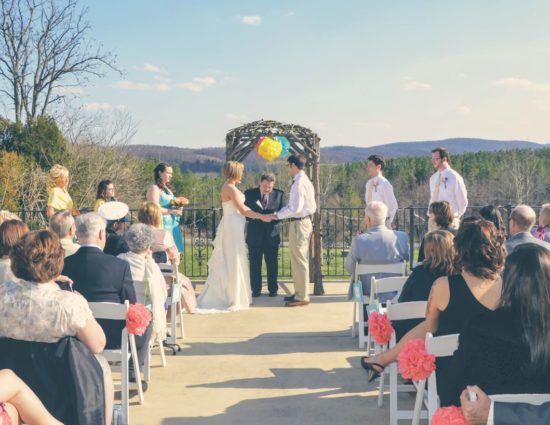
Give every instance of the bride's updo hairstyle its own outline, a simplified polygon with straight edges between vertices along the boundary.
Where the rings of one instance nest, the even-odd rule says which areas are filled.
[[[240,181],[244,170],[244,166],[243,163],[235,161],[227,161],[224,165],[222,169],[222,176],[230,181]]]

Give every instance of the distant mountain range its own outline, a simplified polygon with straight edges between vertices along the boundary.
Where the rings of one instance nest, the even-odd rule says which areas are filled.
[[[431,150],[436,147],[441,146],[447,147],[452,154],[459,154],[467,152],[490,151],[517,149],[529,149],[550,148],[550,143],[544,144],[518,140],[510,141],[505,141],[470,138],[453,138],[444,140],[399,142],[369,147],[339,146],[321,147],[321,163],[343,163],[361,161],[366,161],[371,154],[379,154],[387,158],[429,155]],[[190,170],[194,172],[218,172],[221,164],[225,159],[225,148],[206,148],[196,149],[167,146],[143,145],[131,145],[126,148],[132,153],[140,157],[155,159],[179,165],[182,171]],[[254,151],[244,162],[248,169],[259,169],[264,162]]]

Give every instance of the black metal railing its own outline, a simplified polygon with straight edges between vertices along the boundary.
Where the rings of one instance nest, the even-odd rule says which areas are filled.
[[[345,257],[349,251],[354,236],[364,230],[363,220],[364,214],[364,208],[321,208],[321,230],[323,250],[322,271],[324,277],[334,279],[349,276],[344,268]],[[216,229],[222,216],[221,208],[207,208],[185,209],[181,219],[183,240],[185,249],[183,253],[182,272],[191,278],[206,278],[208,271],[208,261],[211,255],[213,247],[212,243],[216,235]],[[418,255],[418,248],[422,238],[427,229],[427,207],[410,207],[398,209],[394,221],[395,229],[409,233],[409,250],[411,267]],[[285,222],[282,228],[281,245],[279,251],[279,276],[283,278],[291,278],[291,272],[288,242],[288,226]],[[18,213],[31,229],[45,228],[47,224],[45,211],[33,211],[23,210]],[[505,225],[507,225],[512,206],[499,206]],[[481,207],[477,206],[467,207],[465,216],[477,214]],[[137,210],[130,210],[130,223],[137,222]],[[537,210],[541,207],[533,207]]]

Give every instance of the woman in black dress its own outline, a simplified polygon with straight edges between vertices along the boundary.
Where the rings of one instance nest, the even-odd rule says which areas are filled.
[[[432,286],[435,280],[440,277],[454,274],[454,270],[455,252],[453,244],[454,235],[445,230],[436,230],[426,234],[423,241],[426,257],[422,263],[413,269],[407,280],[397,302],[427,301]],[[423,321],[423,319],[412,319],[393,322],[397,340],[398,340],[410,330]]]
[[[497,310],[471,319],[461,334],[459,340],[459,347],[453,358],[454,366],[454,381],[451,385],[454,389],[450,403],[458,405],[461,391],[468,385],[477,385],[489,394],[540,393],[550,393],[550,251],[535,244],[525,244],[517,247],[506,259],[506,266],[503,274],[502,295],[500,306]]]
[[[501,295],[501,281],[500,274],[502,270],[506,253],[503,236],[491,222],[480,218],[463,221],[454,240],[456,255],[455,267],[459,274],[441,277],[434,282],[428,300],[426,319],[406,334],[392,349],[372,357],[364,357],[360,363],[369,373],[369,381],[375,379],[388,364],[396,360],[399,353],[406,342],[418,338],[424,338],[427,332],[433,332],[436,336],[460,333],[469,319],[483,313],[494,311],[500,303]],[[437,362],[437,379],[440,398],[448,399],[450,390],[448,383],[449,378],[449,368],[445,358]]]

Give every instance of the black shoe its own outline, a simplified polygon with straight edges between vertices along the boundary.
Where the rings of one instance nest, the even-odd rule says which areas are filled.
[[[295,295],[293,294],[294,295],[284,297],[284,301],[294,301],[295,299]]]
[[[385,368],[383,365],[376,363],[370,363],[366,361],[370,358],[368,357],[362,357],[360,362],[362,367],[367,371],[368,375],[368,380],[369,384],[371,382],[380,376],[383,372]],[[375,369],[375,366],[380,369],[380,370]]]
[[[277,295],[277,292],[270,292],[269,295],[269,297],[277,297],[278,293]]]
[[[261,293],[252,293],[252,297],[255,298],[260,297],[261,295]]]

